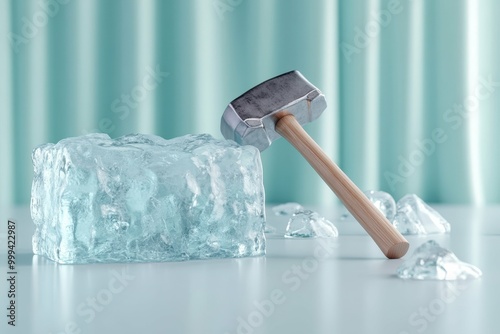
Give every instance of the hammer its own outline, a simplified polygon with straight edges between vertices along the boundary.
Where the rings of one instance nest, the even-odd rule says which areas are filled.
[[[234,100],[229,104],[223,114],[221,121],[221,132],[225,138],[233,140],[242,145],[254,145],[261,151],[270,146],[272,142],[281,136],[287,139],[302,155],[316,171],[356,219],[372,238],[388,259],[394,259],[402,257],[407,251],[409,247],[409,243],[390,223],[386,218],[348,177],[323,151],[301,126],[319,117],[326,107],[326,100],[320,90],[313,85],[298,71],[291,71],[268,80],[256,86]]]

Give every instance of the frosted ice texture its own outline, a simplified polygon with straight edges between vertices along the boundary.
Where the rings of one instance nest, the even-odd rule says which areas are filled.
[[[323,217],[322,217],[316,212],[309,210],[302,210],[294,213],[288,223],[286,230],[285,237],[292,238],[310,238],[321,237],[325,238],[338,236],[338,230],[332,223]]]
[[[474,266],[459,260],[453,252],[441,247],[435,240],[430,240],[418,247],[410,258],[397,269],[397,276],[404,279],[429,280],[453,280],[473,278],[479,278],[482,274],[481,270]]]
[[[399,200],[397,204],[397,213],[392,223],[397,228],[399,232],[405,235],[422,234],[435,234],[450,233],[450,224],[436,211],[429,206],[415,194],[408,194]]]
[[[152,135],[129,135],[113,140],[104,134],[91,134],[83,136],[65,139],[56,144],[45,144],[33,150],[34,178],[32,188],[31,210],[36,229],[32,240],[34,253],[45,256],[60,263],[173,261],[192,259],[256,256],[265,254],[264,224],[265,220],[262,168],[259,151],[253,146],[240,146],[233,142],[216,140],[208,135],[188,135],[168,140]]]

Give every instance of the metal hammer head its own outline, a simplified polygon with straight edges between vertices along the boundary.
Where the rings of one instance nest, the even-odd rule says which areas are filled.
[[[251,89],[231,102],[225,110],[221,120],[221,132],[226,139],[231,139],[242,145],[254,145],[261,151],[270,146],[272,142],[281,136],[275,130],[275,124],[284,114],[292,114],[301,125],[312,121],[319,117],[326,107],[326,100],[320,90],[314,86],[298,71],[291,71],[268,80]]]

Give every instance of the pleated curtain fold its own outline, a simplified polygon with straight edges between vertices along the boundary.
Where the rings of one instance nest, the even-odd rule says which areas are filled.
[[[38,145],[90,132],[107,132],[112,138],[133,132],[152,133],[168,138],[191,133],[209,133],[220,138],[220,118],[227,104],[246,90],[266,79],[293,69],[299,70],[325,94],[329,107],[317,121],[304,127],[362,189],[378,189],[390,192],[396,199],[407,193],[415,193],[429,202],[488,204],[500,201],[500,133],[500,47],[497,41],[500,31],[500,2],[493,0],[354,0],[185,0],[181,1],[15,0],[0,0],[0,206],[29,203],[32,175],[31,150]],[[336,198],[303,158],[284,140],[279,140],[262,153],[267,202],[297,201],[306,204],[334,204]]]

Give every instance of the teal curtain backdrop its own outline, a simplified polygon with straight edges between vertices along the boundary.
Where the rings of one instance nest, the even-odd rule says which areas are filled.
[[[228,102],[259,82],[291,69],[298,69],[326,95],[329,106],[320,119],[305,128],[362,189],[382,189],[390,192],[397,198],[406,193],[416,193],[428,201],[483,204],[500,201],[500,70],[499,21],[500,1],[490,0],[354,0],[158,0],[124,1],[72,0],[0,0],[0,205],[29,203],[32,176],[31,151],[37,145],[93,131],[106,132],[113,138],[133,132],[152,133],[168,138],[189,133],[209,133],[220,138],[219,119]],[[333,204],[336,198],[296,151],[284,140],[279,140],[263,153],[267,202],[299,201],[308,204]]]

